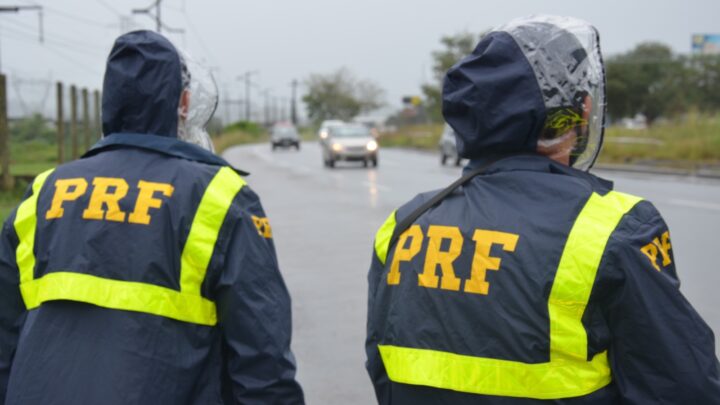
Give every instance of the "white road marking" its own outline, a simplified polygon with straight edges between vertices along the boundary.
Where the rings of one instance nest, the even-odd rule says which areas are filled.
[[[720,204],[714,203],[710,203],[701,201],[680,199],[672,199],[668,200],[669,204],[688,207],[693,208],[707,209],[709,210],[720,211]]]

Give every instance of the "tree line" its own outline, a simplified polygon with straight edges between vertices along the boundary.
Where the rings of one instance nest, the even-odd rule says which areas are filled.
[[[607,96],[609,123],[642,113],[650,124],[661,117],[670,118],[679,116],[689,111],[712,113],[720,112],[720,55],[687,55],[675,54],[669,46],[656,42],[645,42],[624,53],[606,57]],[[333,118],[349,119],[359,114],[371,111],[385,105],[382,89],[371,81],[356,78],[348,69],[340,69],[329,74],[315,74],[304,80],[307,90],[303,100],[306,105],[309,118],[315,122]],[[410,116],[401,112],[391,118],[392,123],[442,122],[441,107],[441,85],[446,71],[463,57],[471,53],[483,34],[462,32],[454,35],[443,36],[440,40],[440,48],[432,52],[432,81],[421,86],[422,104],[414,107],[416,111]]]

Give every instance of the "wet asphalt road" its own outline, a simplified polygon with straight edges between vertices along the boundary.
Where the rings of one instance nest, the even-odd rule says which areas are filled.
[[[360,164],[340,162],[335,169],[323,168],[317,143],[305,142],[299,152],[289,149],[272,152],[268,144],[234,147],[223,154],[234,166],[252,172],[247,181],[260,196],[272,226],[281,269],[293,300],[293,349],[298,361],[298,378],[304,387],[308,404],[373,404],[375,396],[364,368],[364,341],[366,309],[366,275],[371,256],[374,233],[391,211],[420,192],[444,187],[460,176],[460,168],[439,166],[438,155],[395,149],[381,150],[378,169],[364,169]],[[716,261],[720,228],[720,180],[596,171],[598,175],[615,181],[617,190],[639,195],[655,203],[670,227],[676,262],[684,293],[714,331],[720,332],[720,299],[716,291],[720,283],[720,270]]]

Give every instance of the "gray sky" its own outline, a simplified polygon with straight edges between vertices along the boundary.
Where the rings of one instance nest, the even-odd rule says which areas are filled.
[[[642,41],[659,41],[670,45],[677,53],[689,53],[691,33],[720,33],[720,0],[638,0],[572,1],[506,0],[489,2],[476,0],[362,0],[266,0],[262,1],[198,0],[162,0],[162,17],[167,26],[185,29],[185,35],[167,34],[173,41],[215,69],[222,97],[240,98],[243,88],[235,77],[248,70],[258,70],[253,98],[260,102],[259,89],[270,88],[274,96],[289,97],[291,80],[304,78],[313,73],[326,73],[345,66],[359,77],[372,80],[386,90],[386,100],[391,107],[399,107],[401,96],[420,93],[420,83],[431,80],[431,51],[439,48],[440,36],[462,31],[481,32],[515,17],[536,13],[571,15],[588,20],[600,29],[602,46],[606,55],[627,51]],[[105,59],[115,37],[125,28],[154,28],[154,21],[144,15],[130,16],[131,9],[149,6],[154,0],[0,0],[0,6],[38,4],[44,5],[45,44],[39,44],[37,38],[37,13],[32,11],[0,14],[0,61],[2,70],[10,75],[11,116],[22,113],[15,85],[23,95],[22,99],[31,109],[40,106],[47,88],[30,79],[57,80],[100,89]],[[45,106],[46,111],[54,110],[54,92],[52,88]],[[11,83],[21,78],[20,85]]]

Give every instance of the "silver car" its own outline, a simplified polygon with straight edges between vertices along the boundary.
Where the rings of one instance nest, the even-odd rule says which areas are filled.
[[[275,125],[271,130],[270,136],[272,149],[274,151],[278,147],[293,147],[298,151],[300,148],[300,137],[295,127],[291,125]]]
[[[330,127],[326,138],[321,142],[323,159],[325,166],[333,168],[336,161],[361,161],[366,168],[370,162],[375,168],[378,164],[378,144],[372,136],[370,131],[366,126],[357,124],[348,124],[340,126],[334,126]]]
[[[453,129],[447,124],[445,126],[438,145],[441,157],[441,164],[445,165],[448,159],[454,160],[455,166],[460,166],[462,158],[458,156],[455,133]]]

